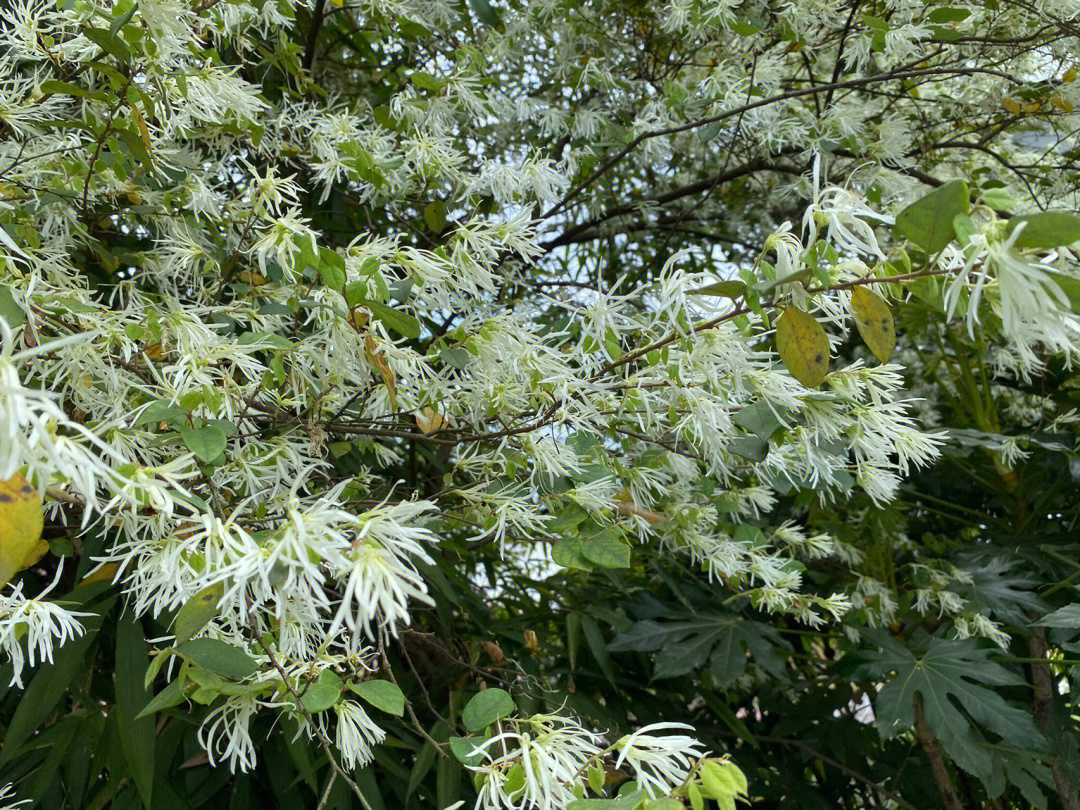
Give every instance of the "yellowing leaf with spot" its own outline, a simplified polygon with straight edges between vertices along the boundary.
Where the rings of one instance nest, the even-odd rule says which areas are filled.
[[[421,411],[414,416],[418,427],[424,435],[430,435],[440,430],[445,425],[445,420],[443,416],[436,411],[429,407],[424,407]]]
[[[0,586],[7,584],[17,571],[23,568],[37,547],[43,530],[43,519],[42,504],[37,492],[21,474],[0,482]]]
[[[851,309],[859,332],[866,344],[882,364],[887,362],[895,346],[895,326],[893,316],[886,302],[875,293],[863,287],[857,287],[852,290],[851,299]]]
[[[794,307],[784,308],[783,313],[776,323],[776,338],[777,350],[783,363],[793,377],[808,388],[817,388],[828,373],[829,359],[829,341],[824,329],[809,313]]]

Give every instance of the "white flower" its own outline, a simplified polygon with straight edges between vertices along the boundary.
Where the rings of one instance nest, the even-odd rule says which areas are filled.
[[[200,744],[207,752],[209,764],[214,766],[215,760],[227,760],[231,771],[247,772],[254,768],[256,757],[254,744],[249,733],[249,724],[261,704],[253,693],[228,696],[224,703],[212,710],[205,718],[198,731],[197,736]]]
[[[32,800],[9,801],[14,798],[14,785],[9,783],[0,788],[0,810],[16,810],[30,803]]]
[[[27,598],[22,594],[23,584],[20,580],[8,594],[0,594],[0,647],[7,655],[13,665],[13,676],[10,684],[23,689],[22,673],[25,666],[33,667],[38,662],[53,662],[54,647],[62,646],[66,641],[84,634],[84,629],[77,617],[87,617],[95,614],[67,610],[56,603],[44,599],[58,584],[62,569],[60,565],[51,584],[35,598]],[[25,635],[25,653],[21,639]]]
[[[697,760],[704,756],[706,752],[695,738],[684,735],[653,736],[654,732],[672,729],[693,729],[690,725],[679,723],[659,723],[648,725],[622,738],[613,746],[619,753],[614,768],[628,767],[633,773],[634,779],[652,797],[667,795],[683,784]]]
[[[343,762],[348,769],[352,770],[358,767],[365,767],[372,759],[372,747],[385,739],[386,733],[376,725],[358,702],[351,700],[343,700],[333,707],[337,715],[335,742],[342,755]]]
[[[507,810],[560,810],[576,798],[572,791],[573,785],[582,783],[587,763],[601,752],[599,735],[586,730],[573,719],[558,714],[538,715],[526,719],[510,721],[511,729],[502,732],[478,745],[476,750],[483,754],[483,762],[468,769],[485,776],[485,780],[479,792],[477,807],[492,810],[503,808]],[[507,791],[507,773],[519,765],[524,783],[510,795]]]

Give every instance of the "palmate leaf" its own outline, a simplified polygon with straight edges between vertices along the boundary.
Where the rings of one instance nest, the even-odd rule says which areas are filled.
[[[745,671],[749,653],[754,662],[778,678],[783,676],[783,660],[776,648],[787,646],[771,627],[749,620],[737,614],[719,613],[696,616],[686,613],[681,621],[660,622],[652,620],[639,621],[625,632],[618,635],[607,647],[610,652],[633,651],[657,653],[653,678],[670,678],[686,674],[709,661],[711,674],[715,685],[721,688],[729,685]]]
[[[1019,569],[1018,562],[998,553],[993,556],[978,557],[968,556],[958,563],[957,567],[971,577],[971,583],[957,586],[956,591],[968,600],[976,610],[988,610],[994,619],[1015,626],[1022,626],[1028,624],[1027,612],[1046,613],[1046,605],[1032,589],[1040,582],[1036,577]]]
[[[992,777],[994,760],[977,729],[996,735],[1004,745],[1027,750],[1038,747],[1043,741],[1029,712],[1011,705],[989,686],[1022,686],[1026,683],[1017,675],[989,659],[991,651],[979,648],[973,639],[958,640],[932,639],[924,652],[912,651],[881,632],[872,635],[882,650],[857,670],[863,676],[889,679],[877,696],[875,703],[878,730],[884,740],[909,730],[914,725],[914,697],[920,695],[928,724],[948,754],[958,766],[986,781]]]

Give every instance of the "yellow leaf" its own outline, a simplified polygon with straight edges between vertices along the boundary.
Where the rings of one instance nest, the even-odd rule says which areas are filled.
[[[795,379],[808,388],[817,388],[828,373],[829,361],[829,341],[824,329],[809,313],[794,307],[787,307],[776,323],[776,340],[778,353],[785,366]]]
[[[138,107],[132,104],[131,108],[142,140],[148,154],[150,154],[152,149],[152,143],[148,129],[144,119]]]
[[[1019,103],[1015,100],[1011,98],[1006,98],[1002,101],[1002,105],[1006,110],[1014,115],[1021,115],[1021,108]]]
[[[396,390],[395,377],[385,358],[372,337],[369,335],[365,337],[365,346],[368,356],[371,360],[380,374],[389,392],[391,403],[396,406]]]
[[[631,501],[620,501],[617,506],[617,511],[619,515],[624,517],[637,516],[642,518],[651,525],[655,525],[666,521],[669,518],[664,514],[643,507],[639,507]]]
[[[17,571],[24,567],[35,551],[41,537],[44,522],[41,499],[22,475],[17,474],[11,478],[0,482],[0,586],[7,584]]]
[[[1062,77],[1062,81],[1066,83],[1070,83],[1074,81],[1077,77],[1077,71],[1075,67],[1071,67],[1064,73]]]
[[[1073,110],[1073,105],[1066,99],[1062,97],[1054,97],[1050,100],[1054,107],[1064,112],[1071,113]]]
[[[426,407],[414,416],[418,427],[424,435],[430,435],[440,430],[445,425],[445,420],[443,416],[429,407]]]
[[[79,587],[98,581],[109,581],[114,577],[118,569],[117,563],[110,563],[102,566],[89,574],[80,581]]]
[[[886,302],[875,293],[861,286],[853,289],[851,296],[851,309],[859,332],[866,344],[882,364],[887,362],[895,346],[895,326],[893,316]]]

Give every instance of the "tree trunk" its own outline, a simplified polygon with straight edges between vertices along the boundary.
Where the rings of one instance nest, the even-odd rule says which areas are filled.
[[[1039,660],[1030,664],[1034,691],[1032,710],[1039,729],[1045,734],[1054,725],[1054,685],[1049,666],[1045,663],[1047,648],[1044,629],[1038,626],[1029,641],[1030,658]],[[1080,780],[1080,776],[1074,775],[1072,780],[1065,774],[1058,757],[1051,757],[1047,761],[1064,810],[1080,810],[1080,799],[1077,792],[1077,784]]]
[[[932,776],[936,786],[942,798],[945,810],[965,810],[951,782],[941,750],[939,742],[932,732],[925,718],[920,697],[917,693],[914,697],[914,720],[916,737],[929,761]]]

